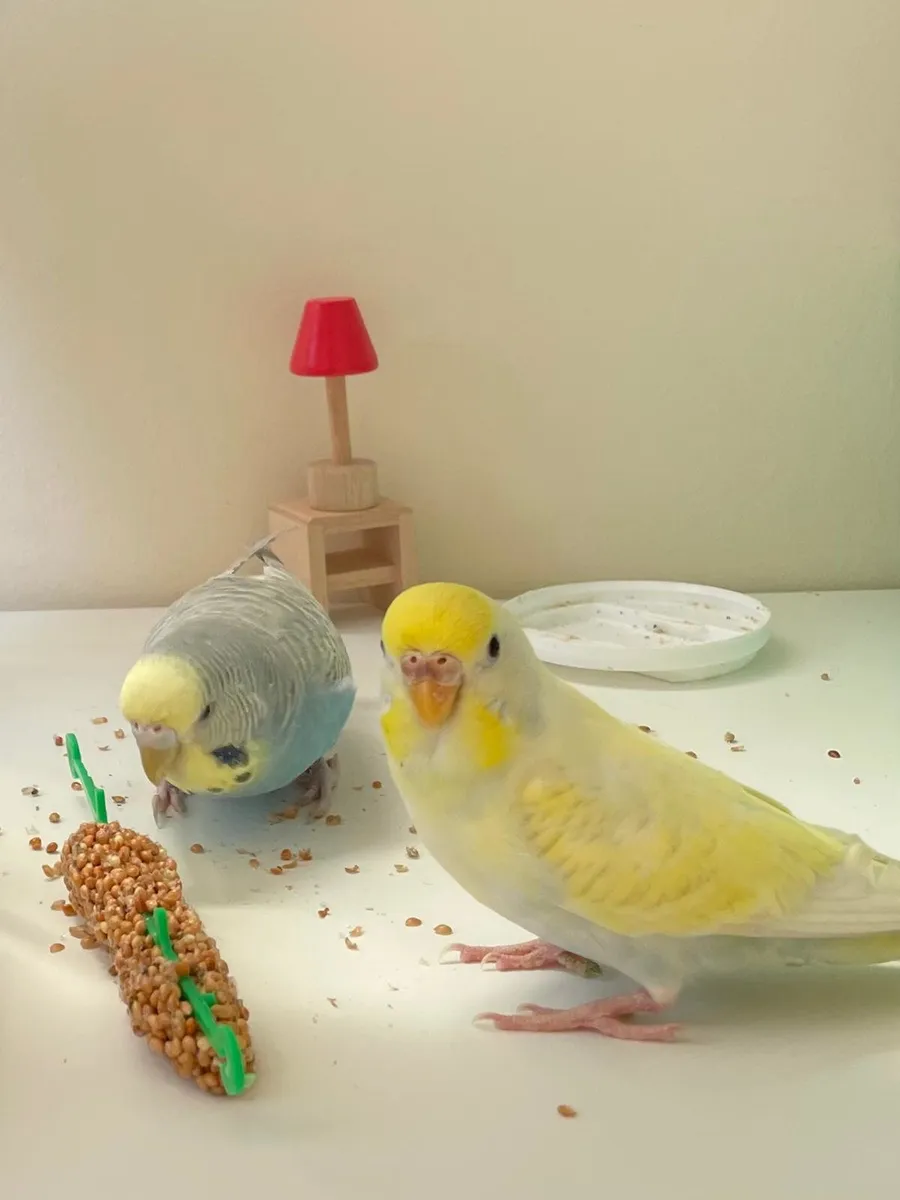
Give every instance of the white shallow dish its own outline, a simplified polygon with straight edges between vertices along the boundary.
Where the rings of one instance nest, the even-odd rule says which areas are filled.
[[[724,675],[744,667],[769,640],[771,612],[756,599],[736,592],[687,583],[642,581],[608,581],[554,586],[523,593],[505,604],[522,624],[539,658],[550,664],[584,669],[638,673],[668,682],[690,682]]]

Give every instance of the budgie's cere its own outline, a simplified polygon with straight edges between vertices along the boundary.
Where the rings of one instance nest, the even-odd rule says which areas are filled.
[[[632,978],[641,991],[568,1010],[534,1010],[510,1017],[487,1013],[502,1028],[542,1030],[589,1028],[617,1037],[670,1039],[676,1026],[626,1025],[621,1018],[672,1004],[685,981],[696,973],[782,963],[875,963],[900,958],[900,863],[878,854],[853,836],[803,822],[778,803],[615,719],[556,676],[537,659],[523,631],[505,609],[472,589],[446,583],[410,588],[394,601],[383,620],[384,704],[382,727],[390,768],[424,841],[447,870],[478,900],[537,935],[537,941],[513,947],[458,947],[463,961],[494,961],[500,970],[560,966],[590,975],[603,963]]]
[[[264,794],[299,779],[305,802],[323,800],[329,777],[329,756],[351,711],[355,693],[349,660],[343,642],[326,613],[305,587],[288,573],[265,545],[254,550],[265,563],[262,575],[242,577],[235,573],[246,560],[186,594],[169,609],[150,634],[143,653],[123,683],[119,704],[137,739],[145,772],[157,788],[156,813],[180,806],[186,794]]]

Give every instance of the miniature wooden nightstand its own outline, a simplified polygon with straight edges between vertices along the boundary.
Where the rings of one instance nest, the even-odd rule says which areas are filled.
[[[325,609],[339,594],[359,589],[367,591],[371,602],[383,612],[401,591],[418,581],[412,509],[383,498],[373,507],[358,511],[328,512],[312,508],[306,499],[276,503],[269,508],[269,529],[271,533],[284,531],[275,550],[288,569],[306,584]],[[359,546],[328,551],[329,535],[358,535]]]
[[[325,378],[333,457],[309,464],[307,475],[308,498],[277,502],[269,507],[269,533],[283,533],[276,550],[286,567],[304,581],[324,608],[339,594],[363,589],[378,608],[385,610],[397,594],[417,581],[412,509],[379,496],[376,463],[367,459],[355,459],[352,454],[345,376],[372,373],[379,362],[356,301],[351,297],[316,298],[306,304],[289,366],[293,374]],[[328,549],[329,537],[338,538],[345,544]]]

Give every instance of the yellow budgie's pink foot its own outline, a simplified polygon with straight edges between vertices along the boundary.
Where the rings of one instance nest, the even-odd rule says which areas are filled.
[[[680,1027],[676,1024],[630,1024],[627,1019],[639,1013],[657,1013],[664,1010],[665,1006],[654,1001],[646,992],[641,991],[628,995],[614,997],[584,1004],[568,1009],[555,1009],[531,1004],[521,1005],[515,1015],[488,1012],[479,1014],[474,1021],[492,1021],[496,1029],[508,1031],[545,1032],[567,1032],[584,1029],[594,1031],[606,1036],[627,1040],[669,1042],[674,1041]]]
[[[456,943],[449,946],[442,956],[442,960],[453,951],[459,955],[457,961],[464,964],[479,963],[483,965],[492,965],[499,971],[521,970],[562,969],[584,977],[596,977],[602,974],[600,966],[595,962],[538,939],[522,943],[498,946],[474,946]]]

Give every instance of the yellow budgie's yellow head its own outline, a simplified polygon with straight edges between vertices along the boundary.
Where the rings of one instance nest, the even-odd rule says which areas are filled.
[[[517,711],[535,692],[526,676],[540,665],[520,627],[504,608],[477,590],[458,584],[436,583],[412,587],[395,599],[386,613],[382,629],[382,644],[395,696],[411,710],[421,731],[434,733],[455,730],[467,743],[467,751],[485,766],[498,764],[506,755],[515,732]],[[382,724],[392,752],[390,726],[402,724],[389,719]],[[408,721],[403,739],[409,745]]]
[[[179,749],[180,742],[192,729],[203,712],[206,704],[203,687],[197,671],[185,660],[174,655],[148,654],[140,658],[126,676],[120,694],[120,709],[130,723],[138,743],[145,772],[154,783],[163,777]]]

